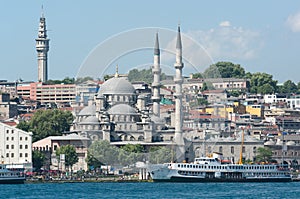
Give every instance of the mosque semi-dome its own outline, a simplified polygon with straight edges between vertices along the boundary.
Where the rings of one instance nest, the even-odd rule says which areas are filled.
[[[127,80],[125,78],[115,77],[113,78],[112,78],[103,83],[98,93],[99,95],[112,94],[135,94],[135,90],[131,83]]]
[[[137,114],[135,109],[129,105],[125,104],[119,104],[115,105],[108,110],[108,113],[111,115],[130,115]]]
[[[96,115],[96,106],[94,103],[93,105],[89,105],[89,106],[83,108],[78,114],[80,116],[85,116]]]

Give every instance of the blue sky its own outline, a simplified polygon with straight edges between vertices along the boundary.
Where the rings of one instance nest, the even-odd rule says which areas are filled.
[[[19,79],[37,81],[37,65],[35,44],[42,4],[46,18],[48,33],[50,40],[49,63],[49,79],[62,79],[66,77],[76,77],[81,67],[93,49],[118,35],[130,30],[153,27],[160,33],[163,29],[176,31],[177,25],[180,20],[182,32],[199,44],[213,61],[230,61],[236,64],[241,64],[248,72],[265,72],[273,75],[274,79],[283,82],[289,79],[297,83],[300,81],[299,75],[300,69],[300,2],[291,0],[283,1],[259,0],[245,1],[232,0],[224,1],[158,1],[154,0],[150,1],[95,1],[54,0],[44,1],[33,0],[23,1],[10,1],[1,1],[0,14],[1,29],[0,34],[0,60],[1,70],[0,79],[6,79],[12,81]],[[133,68],[153,62],[152,53],[149,49],[142,52],[130,54],[114,61],[108,66],[101,62],[105,57],[105,53],[98,54],[99,64],[99,71],[104,67],[111,68],[107,72],[113,71],[112,66],[117,63],[121,74]],[[132,42],[137,37],[136,32],[128,39],[105,48],[107,52],[116,52],[118,48]],[[189,43],[183,41],[184,55],[193,54],[201,58],[193,48],[188,49]],[[199,68],[204,69],[208,67],[210,63],[205,63]],[[191,72],[187,67],[183,73],[187,74]],[[154,41],[154,33],[153,38],[149,38],[150,43]]]

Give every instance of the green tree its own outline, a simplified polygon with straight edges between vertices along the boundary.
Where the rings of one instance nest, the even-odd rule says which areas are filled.
[[[121,147],[121,149],[126,151],[129,152],[136,153],[140,153],[144,152],[144,149],[142,145],[138,144],[126,144],[126,145]]]
[[[96,168],[100,168],[103,163],[92,155],[88,150],[86,161],[88,166],[91,167]]]
[[[49,136],[58,135],[62,135],[62,132],[70,130],[70,126],[72,123],[74,119],[74,117],[70,111],[64,111],[57,109],[50,109],[46,110],[38,110],[33,116],[30,121],[26,122],[22,122],[17,125],[17,128],[21,129],[25,131],[29,131],[33,132],[33,142],[45,138]]]
[[[204,71],[204,77],[207,78],[244,78],[245,76],[245,71],[243,67],[242,67],[238,64],[234,64],[230,62],[217,62],[217,63],[212,65]]]
[[[110,145],[109,141],[103,140],[105,141],[96,141],[92,143],[88,150],[91,156],[104,165],[112,165],[119,164],[119,160],[118,156],[119,154],[119,150],[117,147],[113,146]]]
[[[275,80],[273,80],[273,76],[269,74],[265,73],[261,73],[259,72],[251,75],[250,84],[250,88],[251,93],[270,94],[277,91],[277,81]]]
[[[160,164],[168,162],[172,162],[173,157],[172,157],[174,153],[170,148],[157,146],[158,147],[151,147],[150,150],[150,155],[149,159],[150,163],[155,164]]]
[[[201,92],[207,90],[208,90],[208,86],[206,82],[203,82],[202,89],[201,87]]]
[[[66,145],[62,146],[56,150],[56,155],[59,160],[60,160],[60,156],[61,154],[65,154],[65,165],[70,167],[71,171],[72,170],[72,166],[76,163],[78,162],[78,154],[76,152],[76,148],[72,145]]]
[[[43,165],[44,165],[45,159],[45,154],[38,150],[34,150],[32,153],[32,160],[33,166],[35,169],[36,170],[40,170]]]
[[[256,161],[261,162],[270,162],[271,160],[272,154],[272,150],[270,148],[264,147],[259,147],[258,149],[257,147],[257,152]]]
[[[75,81],[76,84],[79,84],[90,80],[94,80],[92,77],[88,76],[84,77],[78,77]]]
[[[129,71],[128,76],[128,80],[131,82],[140,81],[144,81],[149,84],[151,84],[153,81],[153,77],[152,70],[151,68],[149,69],[144,69],[140,70],[134,69]],[[166,76],[163,72],[161,75],[161,80],[167,79],[166,78]]]
[[[292,93],[296,93],[298,90],[297,85],[293,82],[291,80],[287,80],[281,87],[280,85],[279,92],[282,93],[288,93],[288,94]]]
[[[204,78],[202,77],[204,76],[200,73],[194,73],[192,77],[194,79]]]

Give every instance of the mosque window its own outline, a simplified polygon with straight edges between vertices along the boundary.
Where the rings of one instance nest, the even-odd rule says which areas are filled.
[[[222,153],[223,151],[223,149],[221,145],[219,148],[219,152]]]
[[[231,153],[234,154],[234,148],[235,147],[231,146]]]

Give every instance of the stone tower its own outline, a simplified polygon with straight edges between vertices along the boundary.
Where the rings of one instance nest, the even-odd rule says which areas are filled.
[[[156,33],[155,45],[154,50],[154,64],[152,68],[152,72],[153,74],[154,80],[152,84],[152,92],[153,110],[153,114],[158,117],[160,117],[160,77],[161,73],[160,62],[160,51],[159,46],[158,33]]]
[[[38,38],[36,40],[36,45],[38,64],[38,81],[43,82],[47,81],[48,79],[48,71],[47,54],[49,50],[49,40],[47,37],[46,21],[44,16],[43,11],[40,18],[38,34]]]
[[[177,40],[176,47],[176,60],[174,65],[176,73],[174,79],[175,84],[176,86],[175,93],[174,98],[175,96],[175,142],[177,146],[176,157],[177,155],[177,161],[181,161],[185,159],[185,150],[183,136],[182,128],[183,124],[182,103],[182,85],[183,81],[182,72],[184,65],[182,62],[182,46],[181,39],[180,26],[178,26]]]

